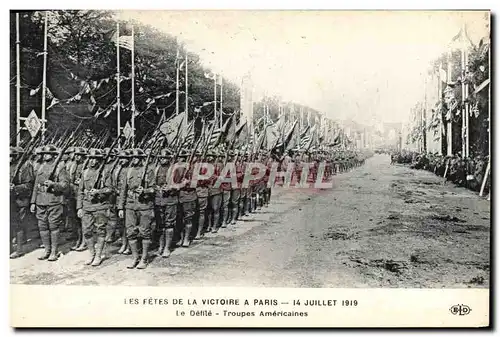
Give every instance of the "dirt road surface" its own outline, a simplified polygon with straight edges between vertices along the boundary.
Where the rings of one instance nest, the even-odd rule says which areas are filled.
[[[73,252],[63,247],[64,255],[56,262],[38,261],[37,257],[43,251],[39,248],[16,260],[11,260],[11,282],[21,284],[178,286],[335,287],[406,287],[445,288],[489,287],[490,255],[490,202],[463,188],[458,188],[429,172],[412,170],[405,166],[391,165],[388,155],[374,155],[363,166],[335,176],[332,189],[275,189],[269,207],[264,208],[216,234],[210,234],[190,247],[176,249],[169,259],[154,258],[146,270],[129,270],[125,267],[131,257],[113,254],[98,267],[84,266],[88,252]],[[119,246],[111,246],[111,252],[115,252]]]

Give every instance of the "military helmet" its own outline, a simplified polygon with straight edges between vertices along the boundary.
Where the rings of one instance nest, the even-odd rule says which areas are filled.
[[[171,150],[166,148],[165,148],[161,150],[159,156],[161,158],[172,158],[173,156],[173,154]]]
[[[67,148],[64,153],[66,154],[70,154],[74,152],[75,152],[75,147],[70,146],[70,147]]]
[[[83,155],[81,156],[87,155],[87,149],[83,147],[74,147],[73,149],[73,153],[76,155]]]
[[[104,149],[103,150],[103,154],[104,156],[108,156],[108,153],[111,157],[116,156],[118,156],[119,152],[119,150],[115,148],[114,147],[111,151],[111,155],[110,152],[110,148],[106,148]]]
[[[93,148],[89,150],[88,155],[89,158],[103,158],[104,156],[103,151],[99,149],[95,148]]]
[[[42,154],[43,146],[39,146],[41,147],[37,147],[34,152],[35,155],[38,155]]]
[[[132,157],[145,157],[147,156],[145,152],[142,149],[138,148],[134,148],[136,149],[132,149],[129,153],[129,156]]]
[[[130,156],[129,150],[123,150],[119,151],[119,152],[117,156],[120,158],[129,158]]]
[[[186,150],[182,150],[180,151],[178,156],[181,157],[187,157],[189,156],[189,152]]]
[[[55,155],[59,154],[59,149],[54,145],[50,144],[43,147],[42,148],[40,153],[43,154],[50,154]]]

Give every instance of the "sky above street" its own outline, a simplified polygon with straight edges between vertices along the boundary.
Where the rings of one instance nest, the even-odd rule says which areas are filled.
[[[120,18],[137,20],[179,37],[191,50],[199,55],[206,66],[238,84],[247,71],[251,71],[257,95],[280,95],[285,101],[289,100],[315,108],[330,118],[340,120],[350,119],[366,125],[374,125],[380,122],[402,122],[407,120],[410,110],[418,100],[423,100],[424,73],[429,69],[431,61],[445,51],[451,40],[460,30],[462,19],[466,22],[470,38],[476,43],[486,34],[484,12],[415,11],[411,12],[364,11],[214,11],[127,11],[119,13]]]

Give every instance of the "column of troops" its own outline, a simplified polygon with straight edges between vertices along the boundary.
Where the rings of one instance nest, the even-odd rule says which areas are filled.
[[[231,151],[226,160],[226,154],[212,150],[204,154],[200,152],[181,151],[177,157],[168,149],[161,149],[151,165],[145,165],[147,153],[139,148],[124,150],[75,147],[66,149],[60,159],[56,160],[61,150],[52,145],[45,145],[34,150],[23,163],[19,162],[24,150],[20,147],[11,147],[10,152],[11,229],[14,234],[15,250],[10,257],[17,258],[25,254],[26,233],[34,214],[43,251],[38,260],[56,261],[60,255],[61,233],[68,232],[72,235],[66,238],[74,243],[70,250],[89,252],[85,265],[99,266],[110,253],[107,245],[121,243],[118,254],[131,255],[131,261],[127,268],[146,269],[150,251],[154,249],[156,256],[167,258],[176,247],[189,247],[193,240],[199,240],[207,233],[215,233],[262,207],[267,207],[271,198],[271,188],[268,183],[270,171],[274,162],[279,161],[278,172],[286,168],[288,163],[315,162],[308,175],[308,181],[315,181],[319,161],[326,161],[325,178],[362,164],[366,157],[350,153],[319,152],[306,154],[295,153],[277,158],[273,153],[261,152],[255,155],[249,153],[239,154]],[[203,158],[204,162],[212,163],[215,168],[211,178],[197,181],[196,185],[192,187],[193,164]],[[250,181],[248,186],[243,185],[245,170],[248,162],[259,162],[267,166],[267,171],[262,178]],[[224,160],[235,164],[238,185],[233,186],[229,183],[215,184],[220,177]],[[189,157],[193,159],[187,167],[173,171],[175,185],[168,183],[169,171],[173,164],[174,158],[179,162],[186,162]],[[300,178],[301,165],[296,165],[293,175]],[[201,174],[207,173],[207,167],[201,166]],[[284,181],[281,177],[276,180],[278,185]]]
[[[479,155],[463,158],[460,152],[452,156],[451,155],[445,156],[435,153],[421,153],[414,151],[402,151],[391,153],[391,163],[405,164],[409,164],[412,169],[426,170],[432,172],[441,177],[442,177],[458,186],[467,188],[474,191],[479,192],[481,187],[489,160],[489,156],[483,156]],[[490,178],[484,188],[487,193],[490,189]]]

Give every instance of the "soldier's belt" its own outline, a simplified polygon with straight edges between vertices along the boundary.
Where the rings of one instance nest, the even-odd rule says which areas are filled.
[[[38,190],[39,192],[43,192],[45,193],[49,192],[49,188],[47,186],[40,184],[38,186]]]

